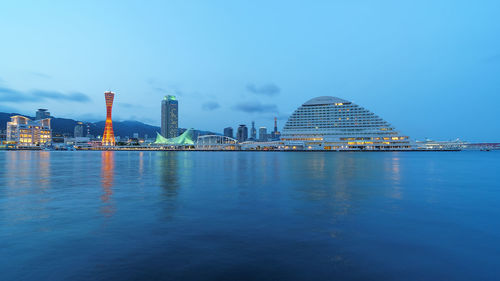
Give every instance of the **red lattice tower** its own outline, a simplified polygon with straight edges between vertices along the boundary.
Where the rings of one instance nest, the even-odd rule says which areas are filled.
[[[106,109],[107,115],[105,123],[105,127],[103,136],[102,141],[102,145],[105,146],[113,146],[115,145],[115,141],[113,129],[112,124],[112,109],[114,97],[114,93],[109,91],[104,93],[106,102]]]

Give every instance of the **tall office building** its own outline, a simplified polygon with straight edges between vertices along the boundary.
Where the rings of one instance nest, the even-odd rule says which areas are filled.
[[[227,127],[225,128],[224,129],[224,136],[232,138],[234,138],[233,128],[231,127]]]
[[[164,97],[162,101],[161,110],[161,133],[163,137],[167,138],[173,138],[178,136],[178,102],[175,96],[169,95]]]
[[[104,93],[105,97],[106,105],[106,111],[107,115],[106,116],[105,127],[102,140],[102,145],[105,146],[114,146],[115,144],[115,140],[112,123],[112,109],[114,97],[115,93],[109,91]]]
[[[84,135],[84,126],[82,122],[77,122],[77,124],[74,128],[74,137],[76,138],[85,136]]]
[[[255,127],[255,123],[256,122],[252,121],[251,134],[250,139],[255,141],[257,138],[257,132]]]
[[[268,141],[268,139],[267,128],[265,127],[260,127],[259,130],[259,141],[264,142]]]
[[[239,126],[237,130],[237,139],[239,143],[247,141],[248,137],[248,127],[247,129],[246,125],[243,124]]]
[[[50,112],[47,111],[47,109],[39,109],[36,111],[36,115],[35,120],[40,120],[45,119],[50,117]]]

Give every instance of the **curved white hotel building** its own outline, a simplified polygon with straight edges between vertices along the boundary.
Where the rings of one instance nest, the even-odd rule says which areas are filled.
[[[403,136],[390,124],[378,116],[366,109],[349,101],[335,97],[327,96],[322,96],[311,99],[301,106],[290,116],[283,129],[281,140],[291,145],[301,146],[306,150],[404,150],[413,149],[408,136]]]

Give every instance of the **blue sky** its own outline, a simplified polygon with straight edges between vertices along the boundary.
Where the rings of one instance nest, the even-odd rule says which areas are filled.
[[[500,19],[500,1],[355,1],[333,1],[4,1],[0,8],[0,111],[13,111],[32,115],[38,107],[48,108],[54,116],[88,120],[103,120],[105,116],[103,91],[110,90],[116,92],[114,113],[115,119],[126,120],[131,119],[159,125],[161,98],[167,94],[177,95],[179,100],[180,126],[219,131],[226,127],[256,121],[256,125],[271,128],[273,116],[278,116],[281,128],[290,113],[305,101],[316,96],[331,95],[352,101],[375,112],[404,133],[414,138],[453,139],[458,137],[472,141],[500,141]]]

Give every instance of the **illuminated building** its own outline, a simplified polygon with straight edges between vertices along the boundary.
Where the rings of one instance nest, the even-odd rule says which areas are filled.
[[[199,150],[238,150],[237,140],[226,136],[214,135],[205,135],[203,136],[199,136],[197,140],[195,148]]]
[[[114,93],[109,91],[104,93],[105,97],[106,105],[106,116],[105,127],[102,139],[102,145],[105,146],[114,146],[115,144],[115,140],[112,123],[112,109],[114,97]]]
[[[52,140],[52,133],[50,123],[50,118],[43,119],[34,121],[24,116],[17,115],[11,117],[11,121],[7,123],[7,134],[6,139],[10,142],[16,142],[20,146],[34,146],[47,145],[51,144]]]
[[[237,130],[237,139],[239,143],[247,141],[248,137],[248,127],[247,129],[246,125],[243,124],[239,126]]]
[[[189,129],[179,136],[172,138],[166,138],[161,135],[157,133],[157,137],[155,142],[154,143],[154,144],[159,145],[166,145],[179,146],[194,145],[193,136],[193,129]]]
[[[161,112],[161,135],[166,138],[173,138],[178,136],[178,102],[175,96],[169,95],[164,97],[162,101]]]
[[[291,143],[295,143],[303,145],[304,149],[323,150],[403,150],[412,148],[408,137],[402,135],[390,124],[378,116],[368,110],[349,101],[335,97],[327,96],[322,96],[311,99],[299,107],[289,118],[285,125],[280,140]]]

